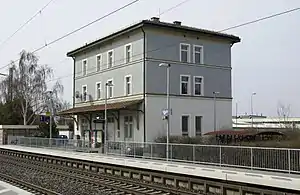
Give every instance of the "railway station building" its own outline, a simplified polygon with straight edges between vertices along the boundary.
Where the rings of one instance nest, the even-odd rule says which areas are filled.
[[[74,74],[73,81],[73,108],[63,111],[60,115],[69,115],[76,118],[76,129],[75,134],[87,139],[101,139],[100,132],[104,129],[103,121],[105,109],[107,111],[108,131],[107,140],[120,141],[152,142],[157,137],[166,135],[166,122],[163,118],[167,107],[167,78],[169,78],[170,116],[170,135],[178,136],[198,136],[213,130],[215,125],[217,129],[230,129],[232,125],[232,101],[231,78],[231,49],[234,44],[240,42],[240,38],[236,36],[182,25],[180,21],[170,22],[163,22],[158,18],[154,17],[149,20],[144,20],[100,39],[68,52],[67,56],[73,58],[74,62],[73,70]],[[169,69],[169,77],[166,76]]]

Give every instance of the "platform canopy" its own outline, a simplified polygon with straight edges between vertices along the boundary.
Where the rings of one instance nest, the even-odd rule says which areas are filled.
[[[58,113],[58,115],[72,115],[88,113],[100,111],[104,111],[105,109],[105,105],[103,104],[99,105],[92,105],[79,107],[75,107]],[[107,105],[107,110],[118,110],[125,109],[131,106],[136,105],[144,101],[142,100],[132,100],[130,101],[125,101],[121,102],[109,103]]]

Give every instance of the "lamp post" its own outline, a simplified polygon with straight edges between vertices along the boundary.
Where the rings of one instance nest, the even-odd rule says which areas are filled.
[[[46,94],[49,104],[50,108],[50,114],[49,129],[49,144],[51,148],[52,142],[52,126],[53,110],[53,98],[52,100],[53,91],[47,91]]]
[[[216,95],[220,93],[220,92],[215,91],[213,92],[214,100],[214,131],[216,131],[216,125],[217,127],[216,120]]]
[[[253,96],[256,95],[256,92],[253,92],[251,95],[251,127],[253,130]]]
[[[108,144],[106,143],[107,141],[107,95],[108,87],[112,87],[113,85],[112,83],[108,82],[106,82],[105,85],[105,100],[104,115],[104,134],[105,132],[104,139],[104,147]],[[107,152],[107,148],[105,148],[106,154]]]
[[[170,128],[170,69],[171,65],[167,63],[161,63],[160,62],[159,67],[165,67],[167,68],[166,79],[167,80],[166,87],[166,91],[167,107],[167,114],[165,115],[167,120],[166,129],[167,127],[167,131],[166,138],[167,136],[166,145],[166,158],[168,162],[169,156],[169,144]]]

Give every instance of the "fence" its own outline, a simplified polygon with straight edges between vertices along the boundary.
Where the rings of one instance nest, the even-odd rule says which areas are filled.
[[[51,139],[47,138],[27,137],[18,137],[11,140],[8,140],[8,144],[19,145],[29,147],[44,148],[48,148],[62,150],[68,150],[82,152],[89,152],[94,151],[92,150],[90,142],[82,140],[64,139]]]
[[[169,161],[185,162],[212,165],[232,167],[262,170],[276,171],[292,173],[300,173],[300,149],[272,148],[247,147],[237,146],[203,145],[179,144],[169,144]],[[114,155],[128,156],[138,158],[145,158],[162,160],[166,160],[166,143],[147,143],[125,142],[108,142],[107,153]]]
[[[260,170],[265,170],[292,173],[300,173],[300,149],[272,148],[248,147],[237,146],[203,145],[179,144],[169,144],[169,161],[184,162],[209,165],[233,167]],[[86,141],[80,140],[53,139],[41,138],[26,138],[22,137],[15,140],[10,140],[9,143],[23,146],[34,147],[52,148],[54,149],[78,151],[86,152],[97,151],[97,152],[104,151],[110,155],[117,155],[138,158],[142,158],[162,160],[166,160],[166,143],[149,143],[127,142],[116,142],[108,141],[105,150],[100,150],[103,148],[93,148],[93,145]]]

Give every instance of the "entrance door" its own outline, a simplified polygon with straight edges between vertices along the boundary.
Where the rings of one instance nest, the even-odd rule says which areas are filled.
[[[107,120],[108,124],[107,122],[107,130],[108,134],[107,137],[108,141],[115,141],[116,133],[115,127],[116,127],[114,120],[114,118],[112,117],[108,117]]]
[[[131,115],[127,115],[129,116],[124,116],[124,140],[127,141],[134,141],[134,133],[133,124],[134,126],[133,120],[133,116]]]

